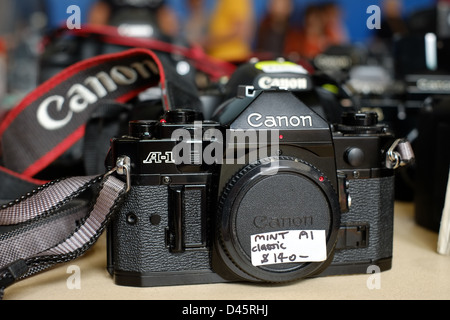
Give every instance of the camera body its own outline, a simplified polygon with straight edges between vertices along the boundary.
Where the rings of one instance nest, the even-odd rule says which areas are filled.
[[[415,172],[415,220],[419,225],[435,232],[439,232],[445,203],[448,180],[448,172],[450,165],[450,145],[448,139],[450,132],[450,109],[449,111],[450,98],[447,94],[427,99],[425,106],[420,110],[418,124],[418,130],[419,134],[415,146],[416,161]]]
[[[342,124],[331,125],[301,101],[298,95],[280,89],[254,90],[250,87],[240,87],[237,97],[229,102],[210,120],[204,121],[192,110],[169,111],[161,121],[131,121],[129,136],[112,139],[109,157],[112,164],[118,157],[128,156],[131,163],[131,188],[120,210],[114,217],[108,229],[108,270],[118,285],[155,286],[240,281],[282,283],[309,277],[342,274],[366,273],[369,266],[376,265],[382,270],[391,268],[393,234],[394,174],[386,159],[386,152],[395,140],[384,125],[377,124],[376,114],[352,112],[343,116]]]

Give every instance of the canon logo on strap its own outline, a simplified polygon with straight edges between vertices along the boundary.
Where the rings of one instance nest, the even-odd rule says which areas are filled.
[[[72,85],[65,96],[59,95],[54,95],[50,96],[43,101],[37,109],[37,119],[39,124],[44,128],[51,131],[60,129],[66,126],[71,120],[74,114],[82,112],[88,107],[109,94],[118,90],[119,86],[123,86],[132,85],[140,79],[149,79],[152,75],[159,74],[158,66],[152,60],[143,60],[145,61],[133,63],[129,66],[120,65],[112,67],[109,72],[100,72],[95,76],[87,77],[83,82]]]

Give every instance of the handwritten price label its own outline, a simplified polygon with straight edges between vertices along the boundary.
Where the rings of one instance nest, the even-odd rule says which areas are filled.
[[[255,266],[298,262],[302,263],[307,262],[320,262],[325,261],[327,257],[326,242],[326,234],[325,230],[291,230],[251,235],[251,246],[252,250],[251,254],[252,264]]]

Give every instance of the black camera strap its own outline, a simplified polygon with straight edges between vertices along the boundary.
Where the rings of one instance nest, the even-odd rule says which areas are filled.
[[[126,102],[147,88],[160,84],[163,92],[164,107],[169,111],[169,107],[164,69],[159,59],[153,52],[143,49],[135,49],[119,53],[100,56],[80,62],[66,69],[37,88],[23,100],[18,106],[11,110],[0,125],[0,136],[2,147],[2,158],[4,167],[25,177],[31,178],[61,155],[83,137],[86,123],[94,111],[103,103],[110,100],[121,102]]]
[[[37,174],[46,168],[84,138],[88,121],[97,113],[105,109],[105,105],[124,104],[147,89],[160,86],[161,92],[161,103],[165,111],[170,110],[173,105],[184,105],[199,106],[200,101],[194,85],[176,74],[172,66],[148,49],[131,49],[122,52],[98,56],[80,62],[67,68],[38,87],[9,112],[0,124],[0,155],[1,159],[0,174],[0,199],[7,200],[19,195],[47,182],[35,178]]]

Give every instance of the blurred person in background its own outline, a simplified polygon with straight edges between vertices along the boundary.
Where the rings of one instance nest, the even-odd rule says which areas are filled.
[[[94,25],[114,25],[118,26],[122,23],[127,23],[136,22],[147,23],[155,28],[155,34],[163,38],[173,38],[177,36],[179,32],[179,25],[177,17],[170,6],[163,0],[102,0],[95,2],[89,13],[88,22]]]
[[[314,58],[317,54],[321,53],[326,47],[326,38],[324,21],[322,17],[321,7],[313,5],[308,7],[305,11],[302,27],[290,30],[287,35],[285,49],[285,55],[292,60],[296,60],[300,57],[310,59]]]
[[[379,62],[390,70],[394,68],[394,62],[392,59],[393,52],[394,38],[398,38],[410,35],[410,29],[407,20],[404,18],[402,13],[403,9],[403,5],[402,0],[383,0],[381,8],[382,10],[381,28],[375,31],[369,45],[370,50],[373,57],[376,57]]]
[[[207,34],[208,24],[208,13],[205,7],[205,0],[186,0],[188,17],[183,27],[180,31],[189,44],[196,45],[203,47],[205,43]]]
[[[14,17],[10,14],[13,12],[13,3],[9,0],[4,1],[0,2],[0,103],[0,120],[4,114],[4,110],[2,108],[3,102],[7,89],[7,67],[8,47],[12,45],[11,42],[14,40],[12,36],[14,31],[13,24]]]
[[[322,17],[324,25],[324,29],[326,40],[326,46],[339,45],[345,44],[349,42],[349,38],[348,33],[345,27],[343,22],[342,11],[339,5],[333,2],[322,4],[321,10]]]
[[[286,36],[291,25],[291,17],[294,9],[292,0],[269,0],[266,14],[263,18],[257,30],[255,49],[256,53],[262,58],[271,59],[283,56],[285,44]]]
[[[401,0],[384,0],[382,4],[382,13],[381,28],[377,32],[377,37],[383,40],[391,40],[395,35],[399,35],[403,36],[408,34],[409,30],[407,24],[403,18],[402,13],[403,8]]]
[[[0,0],[0,38],[2,43],[2,47],[0,56],[2,67],[0,73],[2,92],[0,108],[11,108],[25,95],[30,91],[36,87],[37,71],[38,66],[37,62],[39,51],[39,46],[47,21],[44,1],[34,0],[22,0],[18,1],[6,0]]]
[[[252,43],[254,35],[255,21],[253,4],[252,0],[217,0],[215,8],[210,18],[207,38],[205,44],[205,49],[207,53],[213,57],[229,62],[238,63],[245,61],[251,56],[253,50]]]
[[[307,7],[304,14],[303,23],[301,27],[289,31],[286,40],[285,55],[295,60],[296,58],[301,57],[308,59],[312,59],[319,54],[323,52],[331,46],[342,45],[348,42],[349,38],[343,22],[341,8],[335,3],[331,2],[318,5],[311,5]]]
[[[7,57],[8,59],[7,50],[7,45],[5,40],[1,37],[0,38],[0,120],[2,119],[4,114],[3,105],[3,99],[4,99],[7,92],[7,86],[8,88],[7,79]]]

